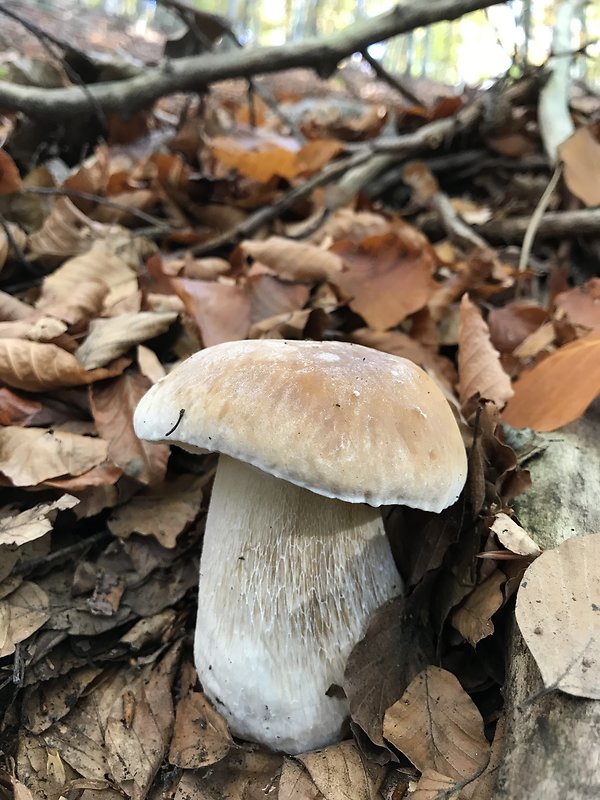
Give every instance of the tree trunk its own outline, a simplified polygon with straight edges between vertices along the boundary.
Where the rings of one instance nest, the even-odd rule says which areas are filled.
[[[543,686],[539,671],[514,623],[506,685],[506,733],[504,758],[500,767],[494,800],[512,800],[517,797],[532,800],[577,800],[600,797],[600,702],[578,698],[555,692],[532,699]],[[598,496],[600,469],[600,401],[596,400],[582,419],[558,431],[540,435],[547,446],[543,453],[529,464],[534,487],[515,504],[520,521],[542,547],[551,549],[570,537],[600,532],[600,504]]]

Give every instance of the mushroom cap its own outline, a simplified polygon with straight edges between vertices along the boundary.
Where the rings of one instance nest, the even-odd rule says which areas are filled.
[[[219,344],[196,353],[155,384],[139,402],[134,417],[135,433],[142,439],[176,444],[190,450],[222,452],[315,493],[349,502],[365,502],[373,506],[397,504],[438,512],[456,500],[466,480],[467,465],[464,445],[450,406],[438,386],[422,369],[405,359],[352,343],[273,340],[247,340]]]

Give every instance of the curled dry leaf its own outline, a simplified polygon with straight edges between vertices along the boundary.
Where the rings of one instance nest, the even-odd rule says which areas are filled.
[[[208,347],[223,342],[245,339],[250,326],[250,298],[244,288],[232,283],[210,282],[178,278],[173,280],[173,286],[183,302],[188,313],[195,321],[200,331],[204,346]]]
[[[527,569],[517,595],[516,616],[520,630],[540,670],[544,685],[580,697],[600,700],[600,574],[598,567],[600,560],[600,533],[569,539],[555,549],[545,551]]]
[[[571,323],[592,329],[600,329],[600,278],[592,278],[582,285],[561,293],[557,295],[555,302],[557,309],[565,313]]]
[[[504,371],[500,363],[498,352],[491,343],[489,329],[480,312],[465,293],[462,299],[460,307],[458,363],[459,379],[459,395],[463,407],[473,396],[478,395],[483,399],[492,400],[498,407],[502,407],[513,394],[509,376]]]
[[[339,241],[330,249],[343,261],[344,271],[329,278],[348,298],[350,307],[364,318],[369,327],[377,331],[384,331],[399,324],[409,315],[424,307],[437,288],[433,276],[435,260],[432,250],[420,241],[408,227],[397,231],[369,237],[357,244],[351,241]]]
[[[366,760],[353,741],[344,741],[319,750],[298,756],[298,760],[306,767],[315,785],[327,800],[376,800],[384,775],[384,768]]]
[[[430,666],[416,677],[408,687],[401,699],[387,710],[384,722],[384,736],[397,748],[406,755],[421,772],[431,769],[455,779],[474,778],[483,771],[488,763],[490,748],[483,731],[483,721],[479,712],[454,675],[438,667]]]
[[[562,347],[539,363],[531,370],[523,373],[514,385],[514,396],[508,403],[502,415],[505,422],[515,427],[527,427],[539,431],[552,431],[577,419],[600,392],[600,331],[593,331]]]
[[[510,517],[506,514],[501,512],[495,515],[494,521],[491,526],[491,530],[495,533],[498,539],[502,545],[513,553],[527,557],[536,557],[540,555],[541,549],[528,533]]]
[[[139,373],[129,372],[112,381],[94,386],[91,391],[91,409],[98,430],[108,443],[108,455],[111,461],[123,470],[126,474],[144,484],[155,484],[163,480],[170,451],[169,445],[152,443],[140,440],[135,434],[133,427],[133,413],[141,397],[151,386],[150,381]]]
[[[202,693],[192,691],[179,700],[176,711],[175,726],[169,754],[169,763],[184,769],[195,769],[208,766],[222,760],[228,753],[233,743],[226,722]]]
[[[50,391],[61,388],[88,384],[120,374],[129,362],[125,360],[118,360],[108,367],[88,371],[83,368],[75,356],[54,344],[35,342],[18,339],[0,339],[0,380],[15,388],[35,392]]]
[[[33,582],[23,581],[14,591],[0,601],[0,659],[14,652],[16,644],[22,642],[41,627],[50,618],[49,599],[45,591]]]
[[[107,460],[108,443],[101,439],[59,431],[37,428],[25,428],[12,426],[0,430],[0,471],[16,486],[34,486],[50,479],[65,476],[78,476]]]
[[[564,166],[564,178],[569,190],[587,206],[595,206],[600,205],[600,144],[594,136],[590,127],[582,127],[577,130],[565,141],[559,147],[560,156]]]
[[[461,605],[454,612],[451,619],[452,624],[473,647],[481,640],[494,632],[494,625],[491,617],[502,607],[504,600],[502,588],[506,581],[506,576],[501,570],[496,569],[468,595]]]
[[[41,503],[20,513],[0,517],[0,545],[19,546],[39,538],[51,530],[58,511],[74,508],[80,501],[71,495],[66,494],[53,502]]]
[[[243,254],[259,261],[271,269],[279,276],[293,281],[308,282],[330,280],[341,273],[343,266],[341,258],[335,254],[309,243],[292,240],[277,236],[272,236],[263,241],[245,240],[239,245]]]
[[[177,314],[173,312],[156,313],[152,312],[134,312],[122,314],[106,319],[97,319],[90,324],[90,332],[86,339],[75,353],[77,359],[87,371],[104,366],[125,353],[129,348],[164,333],[177,318]]]

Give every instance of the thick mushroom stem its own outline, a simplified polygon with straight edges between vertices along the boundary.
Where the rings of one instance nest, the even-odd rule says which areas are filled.
[[[220,456],[206,527],[200,571],[199,604],[195,643],[196,666],[205,691],[226,718],[235,734],[293,754],[323,746],[341,737],[349,708],[340,689],[349,652],[365,632],[369,617],[381,604],[401,592],[402,584],[387,541],[378,509],[322,497],[226,456]]]

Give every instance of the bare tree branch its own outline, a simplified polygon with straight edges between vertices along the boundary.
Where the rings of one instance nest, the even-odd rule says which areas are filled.
[[[358,22],[341,32],[275,47],[250,48],[232,53],[207,54],[178,59],[147,69],[141,74],[129,79],[93,84],[87,88],[104,112],[133,111],[146,107],[164,95],[181,91],[200,91],[213,82],[230,78],[241,78],[299,67],[312,68],[322,75],[329,75],[342,59],[363,50],[371,44],[437,21],[455,19],[469,12],[497,4],[497,0],[430,0],[426,3],[417,3],[406,0],[388,12],[368,20]],[[52,89],[19,86],[6,82],[0,82],[0,106],[7,110],[17,110],[34,117],[42,117],[46,120],[71,118],[88,111],[89,101],[79,87]]]

